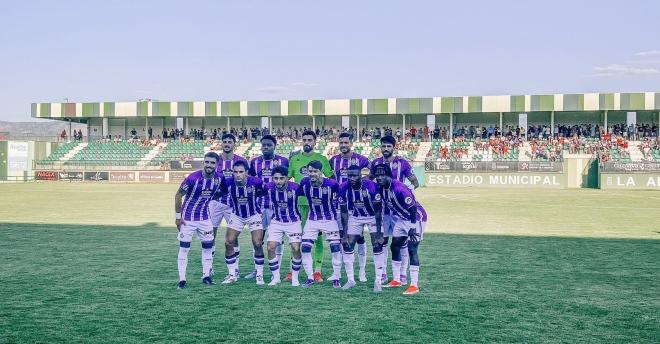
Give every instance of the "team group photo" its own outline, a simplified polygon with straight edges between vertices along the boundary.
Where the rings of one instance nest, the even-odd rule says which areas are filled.
[[[0,0],[0,344],[215,343],[423,343],[660,343],[660,1],[637,0],[471,1],[299,1],[196,1]]]

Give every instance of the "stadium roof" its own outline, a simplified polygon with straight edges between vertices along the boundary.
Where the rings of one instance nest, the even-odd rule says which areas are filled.
[[[31,116],[35,118],[62,119],[77,119],[105,117],[115,118],[138,117],[203,117],[282,116],[305,115],[311,116],[336,115],[360,115],[478,113],[553,111],[601,111],[605,110],[626,111],[651,111],[660,110],[660,92],[639,92],[635,93],[594,93],[572,94],[522,95],[407,98],[344,99],[263,101],[155,101],[60,103],[31,103]]]

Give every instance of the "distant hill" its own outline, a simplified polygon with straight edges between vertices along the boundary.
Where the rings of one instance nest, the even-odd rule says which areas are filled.
[[[38,136],[42,137],[47,136],[55,136],[60,134],[64,128],[68,134],[69,124],[61,121],[44,120],[40,122],[16,122],[0,121],[0,133],[9,133],[9,137],[19,137]],[[81,129],[86,135],[86,125],[76,123],[72,123],[72,128],[75,130]]]

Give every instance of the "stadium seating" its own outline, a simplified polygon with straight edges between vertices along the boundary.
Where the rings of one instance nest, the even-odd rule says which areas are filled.
[[[152,149],[152,147],[146,147],[139,145],[125,142],[115,143],[101,143],[91,142],[85,147],[63,164],[73,166],[97,165],[98,166],[136,166],[138,162],[142,160]]]
[[[78,142],[70,142],[61,145],[47,157],[43,160],[37,161],[37,164],[51,164],[57,162],[74,148],[78,145]]]
[[[189,156],[195,159],[202,159],[205,153],[205,149],[206,145],[204,141],[198,141],[183,143],[175,140],[164,145],[163,149],[148,164],[152,166],[159,166],[164,162],[174,160],[180,160],[182,156]]]

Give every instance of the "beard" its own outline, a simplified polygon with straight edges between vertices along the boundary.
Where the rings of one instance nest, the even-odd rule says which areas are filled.
[[[384,156],[382,157],[388,158],[392,156],[392,152],[390,151],[383,151],[382,155]]]
[[[304,145],[303,147],[303,151],[306,153],[308,153],[312,151],[313,149],[313,147],[309,145]]]

